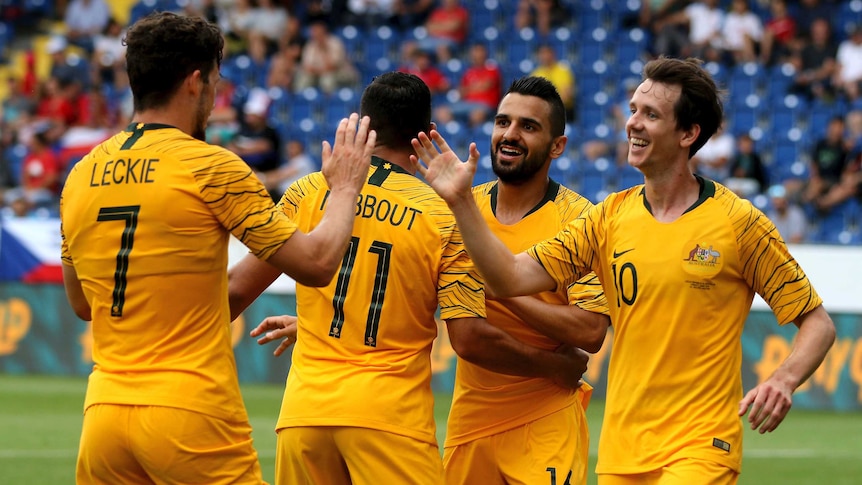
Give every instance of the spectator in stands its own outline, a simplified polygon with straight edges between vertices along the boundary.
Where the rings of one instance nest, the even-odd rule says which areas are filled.
[[[256,11],[252,0],[234,0],[232,6],[227,10],[226,19],[225,35],[227,43],[226,48],[231,52],[238,52],[245,49],[248,34],[254,26],[256,18]]]
[[[228,145],[228,149],[240,156],[254,171],[264,183],[270,173],[278,168],[281,164],[280,154],[281,146],[281,139],[277,130],[271,126],[267,118],[269,107],[271,101],[265,89],[261,88],[253,88],[250,92],[247,100],[243,106],[243,111],[239,130]],[[277,201],[281,193],[271,193]]]
[[[832,186],[823,196],[818,202],[818,208],[822,211],[828,211],[850,199],[855,196],[862,203],[862,153],[858,153],[848,161],[838,183]]]
[[[786,0],[771,0],[770,5],[770,18],[765,22],[763,37],[760,48],[759,58],[762,64],[769,66],[785,62],[790,58],[796,41],[796,22],[789,12]]]
[[[728,133],[725,129],[725,123],[722,123],[713,135],[703,146],[690,160],[692,171],[704,177],[723,184],[730,173],[730,162],[734,155],[735,147],[735,140],[732,134]]]
[[[254,22],[249,31],[250,34],[258,34],[263,36],[267,40],[269,50],[275,46],[285,31],[289,16],[287,9],[273,0],[257,0],[257,7],[254,11]]]
[[[408,30],[425,24],[436,3],[435,0],[395,0],[396,22],[400,29],[404,30]]]
[[[277,87],[290,90],[294,86],[296,73],[299,67],[303,46],[306,40],[302,37],[300,19],[295,15],[290,15],[284,33],[280,39],[277,50],[271,55],[266,80],[266,87]]]
[[[707,0],[700,2],[692,2],[683,9],[655,21],[652,26],[658,33],[653,42],[654,48],[657,53],[685,56],[695,56],[705,60],[719,60],[718,55],[721,50],[721,29],[725,14],[718,0]]]
[[[487,47],[483,44],[477,43],[471,46],[469,51],[471,66],[464,71],[458,88],[460,97],[458,101],[440,105],[434,118],[439,122],[443,122],[453,119],[468,123],[472,126],[478,126],[490,118],[491,114],[495,111],[500,100],[502,87],[502,75],[496,62],[488,59]]]
[[[844,118],[838,114],[830,120],[825,136],[817,141],[811,155],[809,172],[810,176],[807,186],[803,195],[803,202],[812,204],[815,209],[826,212],[829,208],[828,200],[823,197],[839,182],[847,164],[847,150],[844,142],[845,122]]]
[[[849,37],[841,42],[838,47],[836,55],[836,64],[835,75],[833,83],[839,93],[843,94],[847,99],[851,103],[859,99],[862,92],[862,25],[858,25],[853,27]]]
[[[55,139],[70,126],[75,125],[78,121],[79,114],[76,109],[78,105],[77,95],[81,92],[80,84],[73,79],[50,77],[41,83],[36,112],[36,119],[52,122],[54,127],[52,131],[56,134],[50,138]]]
[[[123,26],[115,19],[111,17],[104,31],[94,37],[94,45],[93,54],[91,58],[90,64],[97,74],[95,81],[97,84],[109,86],[113,85],[118,71],[125,70],[125,53],[126,49],[123,40],[125,34]]]
[[[679,24],[667,23],[667,19],[683,10],[688,4],[688,0],[648,0],[640,2],[641,7],[638,17],[637,25],[651,33],[652,43],[649,49],[653,56],[666,55],[670,57],[679,57],[680,52],[662,50],[678,46],[678,42],[667,42],[659,39],[682,39],[686,37],[685,27]]]
[[[548,44],[542,44],[537,49],[536,54],[537,66],[530,74],[530,76],[542,77],[549,80],[555,87],[559,93],[562,99],[567,112],[567,121],[573,121],[575,117],[575,97],[576,89],[574,73],[568,63],[557,60],[557,54],[553,46]]]
[[[748,0],[732,0],[730,11],[726,14],[722,29],[722,46],[727,60],[735,64],[758,61],[757,54],[763,35],[763,25],[759,16],[750,10]]]
[[[60,176],[61,172],[60,162],[53,150],[49,136],[49,124],[43,124],[29,139],[26,144],[28,153],[22,162],[20,186],[5,193],[6,204],[16,208],[17,215],[22,215],[39,207],[51,207],[57,203],[59,199]]]
[[[736,140],[736,151],[732,158],[729,168],[729,176],[725,181],[725,185],[743,198],[750,198],[764,190],[768,187],[768,176],[760,155],[755,150],[754,141],[748,133],[741,133]]]
[[[69,42],[84,49],[88,53],[93,53],[95,37],[105,30],[110,20],[110,9],[105,0],[71,0],[66,9],[63,18],[66,29],[66,36]]]
[[[790,12],[795,21],[797,28],[797,37],[805,43],[814,39],[814,23],[820,20],[824,20],[829,21],[833,18],[834,12],[831,1],[811,0],[800,0],[790,5]]]
[[[402,72],[413,74],[420,78],[428,87],[433,97],[444,95],[450,89],[450,84],[448,79],[436,65],[433,54],[414,45],[405,44],[403,54],[406,61],[398,70]]]
[[[803,209],[789,198],[785,187],[781,185],[774,185],[769,188],[768,193],[770,204],[766,212],[767,217],[774,223],[779,233],[786,243],[793,244],[803,243],[805,241],[808,228],[807,218]]]
[[[91,82],[91,72],[88,66],[88,62],[76,53],[68,51],[68,43],[64,37],[60,36],[54,36],[50,38],[45,47],[46,52],[50,57],[50,64],[49,77],[64,81],[77,81],[84,87],[88,87]]]
[[[341,87],[354,85],[358,80],[358,72],[348,57],[343,41],[335,35],[331,34],[325,22],[318,20],[309,26],[309,37],[302,50],[300,66],[296,73],[294,89],[298,91],[310,87],[317,87],[325,93],[331,93]]]
[[[832,38],[832,30],[829,20],[823,19],[818,19],[811,23],[810,34],[810,40],[802,41],[802,47],[789,59],[797,71],[790,91],[805,96],[809,99],[818,98],[822,99],[831,97],[833,93],[832,80],[836,67],[836,59],[837,47]]]
[[[436,54],[438,62],[446,62],[460,49],[467,37],[469,30],[470,20],[468,10],[462,5],[460,0],[441,0],[440,4],[432,10],[425,24],[428,36],[418,41],[419,48],[432,51]]]
[[[818,201],[818,208],[822,210],[830,210],[855,196],[862,202],[862,110],[857,109],[850,112],[845,116],[846,134],[843,142],[847,152],[847,161],[837,184],[833,185]]]
[[[862,108],[850,110],[845,117],[846,127],[845,145],[851,158],[853,158],[862,152]]]
[[[16,129],[22,122],[28,118],[28,114],[35,110],[36,104],[30,95],[23,88],[23,83],[19,81],[16,77],[9,75],[6,80],[7,87],[6,96],[2,101],[2,105],[0,105],[2,128],[1,132]]]
[[[565,20],[568,13],[560,0],[519,0],[514,20],[515,28],[519,30],[529,27],[534,27],[540,36],[546,36],[551,33],[551,28],[559,25]]]
[[[293,182],[317,170],[316,164],[306,150],[305,144],[300,139],[292,139],[285,144],[285,162],[276,170],[268,173],[265,185],[270,193],[283,194]]]
[[[206,131],[206,141],[214,145],[227,146],[239,129],[239,115],[235,98],[236,87],[228,76],[222,76],[218,82],[212,111],[208,120]]]

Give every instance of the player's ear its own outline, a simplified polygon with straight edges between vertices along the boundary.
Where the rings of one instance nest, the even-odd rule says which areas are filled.
[[[567,136],[561,134],[561,136],[554,138],[551,145],[550,157],[553,159],[560,157],[564,152],[567,142]]]

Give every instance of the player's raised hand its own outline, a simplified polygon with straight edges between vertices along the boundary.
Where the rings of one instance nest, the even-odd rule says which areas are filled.
[[[479,158],[479,153],[475,143],[470,144],[468,161],[462,162],[437,130],[430,130],[430,137],[424,133],[420,133],[411,141],[417,157],[411,156],[411,159],[425,179],[438,194],[450,205],[459,199],[472,197],[471,189]]]
[[[322,172],[329,186],[333,191],[348,190],[358,193],[364,184],[367,177],[371,156],[376,143],[376,132],[369,128],[370,118],[366,116],[361,118],[357,113],[352,113],[349,118],[342,119],[336,130],[334,145],[330,146],[329,141],[322,141]]]
[[[283,339],[273,353],[275,356],[279,356],[296,341],[297,329],[297,317],[290,315],[268,316],[255,328],[251,330],[250,335],[253,337],[260,337],[257,341],[260,346],[276,340]]]

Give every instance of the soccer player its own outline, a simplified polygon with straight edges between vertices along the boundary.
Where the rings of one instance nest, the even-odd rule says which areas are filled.
[[[557,351],[528,346],[485,321],[484,287],[464,249],[452,212],[427,184],[416,178],[411,141],[417,132],[431,131],[431,92],[421,79],[409,73],[391,72],[376,77],[365,89],[360,102],[361,113],[371,117],[371,126],[378,135],[367,182],[355,204],[357,221],[339,273],[327,287],[315,288],[297,284],[297,339],[277,426],[276,482],[283,485],[352,484],[357,485],[419,483],[428,485],[445,483],[435,432],[430,357],[432,343],[437,334],[436,308],[447,325],[452,348],[464,359],[502,373],[547,378],[565,387],[576,388],[587,360],[570,346]],[[316,227],[329,192],[319,172],[295,182],[284,195],[279,207],[298,221],[301,229]],[[247,256],[230,270],[229,281],[232,313],[237,314],[266,288],[279,274],[264,262]]]
[[[644,173],[646,183],[610,196],[551,238],[515,255],[491,233],[469,189],[479,155],[473,144],[467,162],[461,162],[437,132],[417,135],[417,153],[427,166],[418,169],[453,210],[472,258],[494,294],[500,297],[529,294],[564,287],[592,269],[598,274],[608,300],[615,339],[609,367],[607,400],[599,446],[597,471],[601,485],[706,483],[736,484],[741,464],[742,424],[739,418],[747,412],[750,426],[762,433],[774,431],[790,409],[793,391],[819,366],[835,339],[835,328],[815,290],[770,221],[760,211],[719,184],[691,173],[687,162],[712,135],[723,118],[719,89],[698,60],[661,58],[645,64],[644,79],[631,98],[627,132],[630,145],[628,162]],[[790,355],[770,377],[742,396],[740,335],[755,291],[771,306],[780,324],[794,323],[799,329]]]
[[[586,483],[589,441],[585,410],[592,389],[586,384],[574,390],[554,385],[545,379],[505,375],[488,370],[459,357],[457,361],[455,387],[444,448],[444,466],[448,485],[523,483],[527,484]],[[566,119],[565,106],[553,84],[541,77],[524,77],[513,82],[498,107],[490,142],[492,166],[498,180],[472,188],[482,216],[496,236],[512,251],[521,251],[554,234],[593,205],[587,199],[548,178],[550,163],[564,152],[567,141],[564,131]],[[601,347],[608,327],[607,305],[597,278],[591,272],[586,281],[529,297],[490,299],[485,303],[489,322],[530,345],[551,350],[563,343],[595,352]]]
[[[94,367],[89,379],[76,473],[77,484],[157,483],[208,484],[262,483],[260,468],[239,386],[230,338],[227,280],[228,239],[232,233],[256,255],[307,285],[327,284],[337,270],[350,238],[356,197],[365,179],[376,136],[356,114],[339,125],[333,146],[323,144],[323,167],[331,191],[323,219],[314,231],[304,233],[279,209],[245,163],[233,153],[202,141],[219,77],[223,38],[218,28],[201,19],[160,12],[138,21],[127,32],[127,67],[134,100],[134,123],[94,149],[71,170],[61,200],[63,277],[68,299],[78,317],[92,321]]]

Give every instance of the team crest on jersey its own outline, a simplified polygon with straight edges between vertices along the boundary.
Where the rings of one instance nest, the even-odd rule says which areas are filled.
[[[718,273],[723,265],[723,260],[721,252],[711,244],[701,241],[697,241],[684,246],[685,250],[682,262],[684,270],[689,273],[705,276],[710,276]]]

